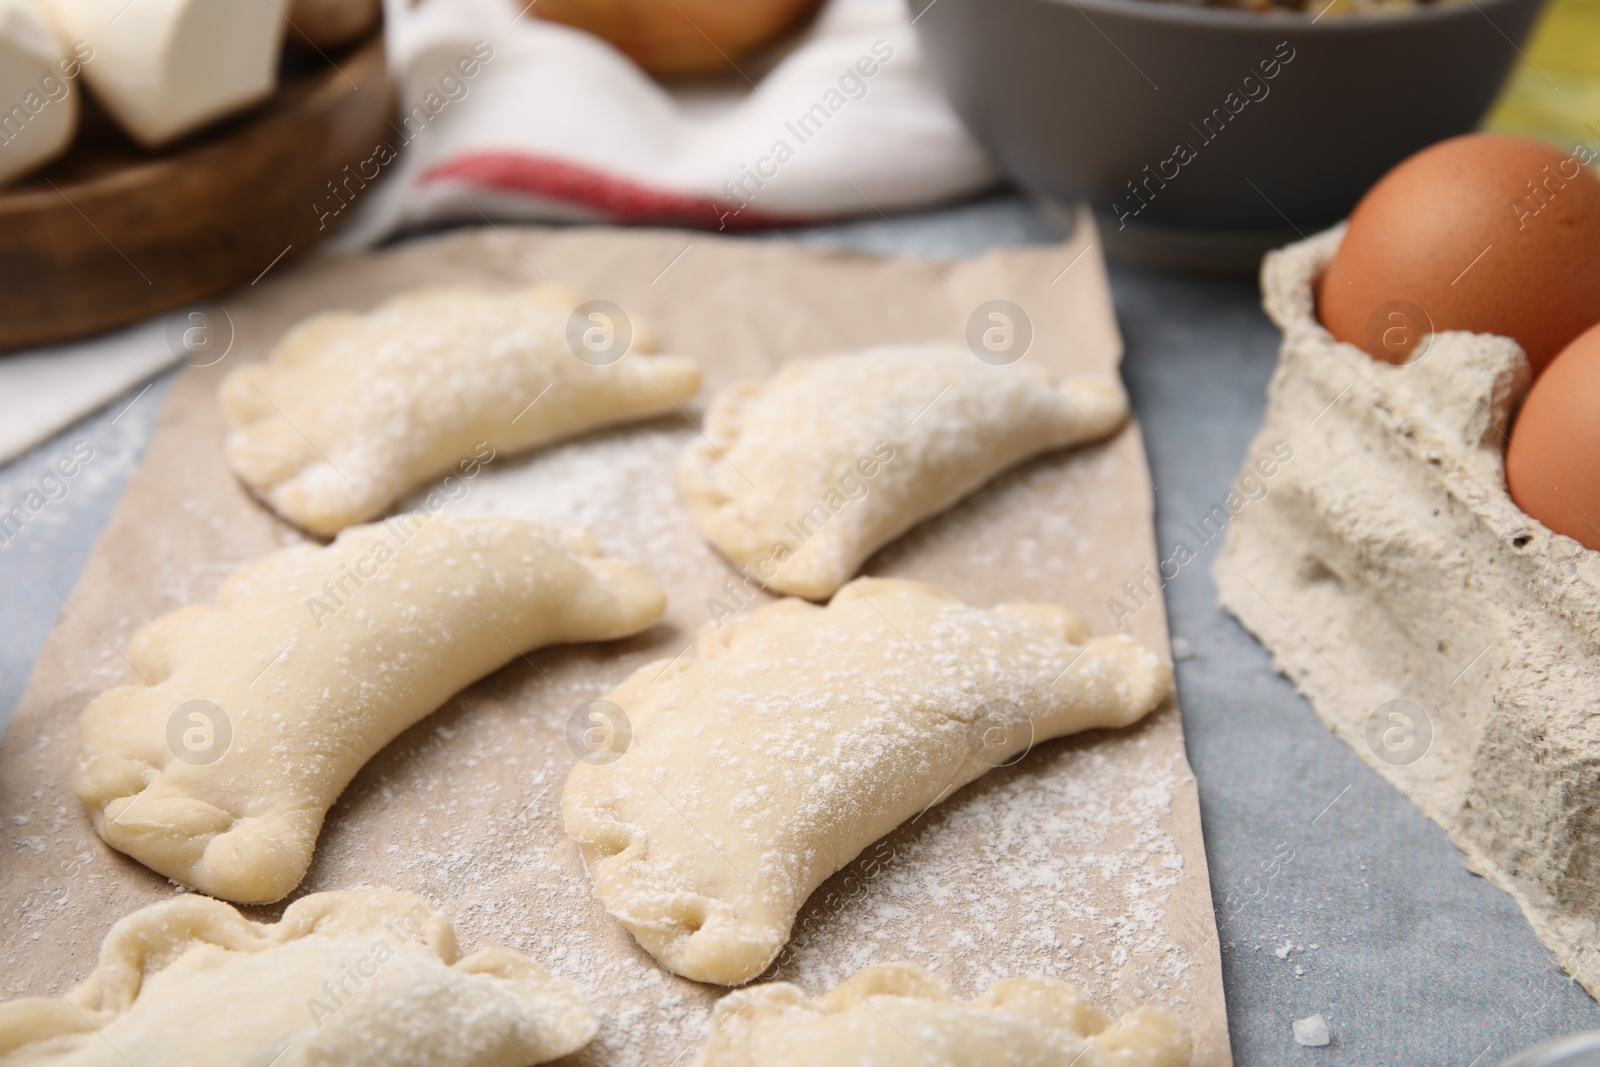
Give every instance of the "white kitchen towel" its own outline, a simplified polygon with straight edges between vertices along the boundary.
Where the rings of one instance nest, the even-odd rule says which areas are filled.
[[[597,37],[522,13],[517,0],[388,0],[389,40],[401,111],[390,142],[334,185],[323,207],[331,216],[352,211],[341,245],[362,246],[409,226],[481,219],[609,221],[729,229],[793,224],[926,207],[974,192],[995,182],[997,174],[937,89],[923,64],[904,0],[832,0],[758,84],[736,75],[674,89],[662,86]],[[397,172],[367,187],[388,166]]]
[[[977,192],[998,178],[924,69],[904,0],[831,0],[774,65],[752,83],[737,75],[662,86],[620,53],[592,35],[531,17],[521,0],[386,0],[388,43],[399,105],[390,140],[330,182],[319,214],[342,229],[330,248],[362,248],[414,227],[466,221],[595,221],[686,226],[722,230],[797,224],[927,207]],[[6,461],[171,364],[175,358],[161,319],[81,343],[0,356],[0,462]]]
[[[0,463],[8,462],[132,387],[142,384],[177,359],[167,339],[167,316],[163,317],[84,341],[0,356]]]

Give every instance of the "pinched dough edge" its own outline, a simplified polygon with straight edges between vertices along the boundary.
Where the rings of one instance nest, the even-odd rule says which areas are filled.
[[[598,1018],[572,983],[548,973],[523,954],[496,946],[461,957],[450,919],[420,895],[383,888],[314,893],[293,902],[275,924],[250,922],[228,903],[190,894],[143,907],[119,920],[103,939],[97,966],[84,981],[60,997],[30,997],[0,1004],[0,1061],[19,1054],[30,1063],[70,1062],[77,1035],[98,1042],[100,1031],[120,1017],[137,1010],[150,978],[193,950],[214,947],[229,953],[265,954],[295,941],[321,936],[356,935],[391,940],[400,931],[437,963],[460,975],[489,976],[548,1042],[538,1050],[520,1049],[550,1060],[586,1046],[598,1030]],[[240,989],[240,1011],[249,1011],[250,989]],[[203,1031],[208,1020],[199,1016],[192,1024]]]
[[[221,383],[217,396],[230,425],[223,450],[229,466],[252,493],[288,520],[323,537],[382,514],[407,491],[449,472],[457,464],[537,449],[601,427],[670,414],[699,389],[699,363],[683,357],[642,355],[655,345],[644,323],[634,323],[632,343],[621,360],[600,364],[585,363],[568,348],[567,321],[579,305],[571,293],[556,287],[542,286],[498,295],[460,286],[402,292],[368,313],[330,312],[307,318],[289,331],[266,360],[236,368]]]
[[[943,512],[1006,470],[1047,451],[1110,439],[1128,419],[1128,397],[1114,377],[1084,374],[1055,382],[1023,369],[983,366],[968,352],[934,346],[891,345],[850,354],[790,360],[768,381],[737,383],[718,392],[707,411],[703,436],[688,447],[679,469],[680,490],[702,535],[729,559],[776,593],[824,601],[852,578],[873,553],[924,520]],[[832,441],[793,441],[805,451],[779,475],[801,489],[798,506],[778,507],[744,444],[752,420],[763,426],[804,416],[825,425]],[[830,415],[865,389],[876,364],[897,362],[932,372],[923,383],[911,374],[891,375],[890,391],[903,392],[900,417],[868,423]],[[1022,426],[999,410],[943,424],[918,408],[950,404],[939,383],[968,385],[1029,402]],[[957,433],[988,454],[968,456],[952,470],[915,470],[934,440]],[[865,491],[863,498],[840,504],[840,479],[856,476],[856,483],[871,485],[881,464],[884,479],[900,483],[891,489]],[[831,398],[805,392],[812,380],[824,380],[833,391]],[[816,519],[825,525],[801,543]],[[925,384],[927,397],[911,390]],[[806,410],[819,403],[828,411]]]
[[[782,950],[801,906],[818,885],[867,846],[916,812],[943,800],[997,765],[960,741],[953,753],[942,727],[971,728],[954,708],[940,707],[938,720],[916,725],[920,742],[944,764],[900,798],[910,807],[901,814],[877,810],[866,820],[874,829],[827,845],[848,852],[836,866],[805,863],[799,888],[785,880],[796,875],[757,871],[760,888],[691,822],[710,852],[697,855],[718,872],[723,863],[739,873],[748,894],[732,878],[720,893],[712,888],[713,874],[695,869],[694,858],[666,853],[648,826],[626,814],[641,775],[649,786],[651,739],[656,716],[689,716],[694,708],[680,705],[675,682],[687,686],[713,662],[742,657],[741,644],[792,623],[832,625],[837,633],[849,632],[842,611],[862,604],[863,626],[900,628],[887,617],[897,612],[896,598],[916,598],[925,606],[940,603],[1028,628],[1039,641],[1060,642],[1060,654],[1030,682],[1056,676],[1045,685],[1056,705],[1026,708],[1031,724],[1025,745],[1019,734],[1016,752],[1036,743],[1089,728],[1128,726],[1159,706],[1172,691],[1171,667],[1163,658],[1124,635],[1092,638],[1080,618],[1058,605],[1038,603],[1004,604],[988,609],[970,608],[954,595],[924,582],[863,577],[844,587],[825,608],[794,598],[774,602],[738,620],[700,628],[694,655],[644,666],[606,697],[632,719],[633,742],[615,763],[573,766],[561,802],[566,830],[575,839],[601,902],[664,967],[696,981],[736,985],[757,977]],[[678,768],[667,779],[686,789],[700,789],[701,783]],[[665,807],[686,818],[662,795],[650,810],[660,815]],[[713,749],[723,739],[718,735],[696,742]],[[796,846],[803,854],[818,851],[815,844]],[[773,913],[765,920],[752,913],[760,909]],[[1065,681],[1064,695],[1053,693]]]
[[[103,840],[157,872],[217,896],[244,903],[270,903],[288,894],[306,873],[326,812],[350,778],[391,738],[431,712],[452,694],[524,653],[547,644],[621,638],[650,627],[665,611],[665,595],[639,566],[603,557],[598,542],[587,533],[504,516],[429,516],[420,512],[407,517],[411,540],[401,543],[398,520],[347,529],[329,546],[299,545],[252,561],[222,583],[217,605],[189,605],[140,627],[129,644],[130,661],[145,682],[105,690],[83,710],[78,728],[82,753],[73,784]],[[216,763],[197,766],[180,759],[169,744],[168,715],[189,700],[219,701],[232,722],[233,746]],[[394,555],[331,618],[315,621],[300,597],[328,595],[316,580],[347,576],[377,542],[394,546]],[[430,656],[435,668],[385,698],[380,690],[399,670],[415,674]],[[349,661],[371,648],[388,646],[382,672]],[[444,631],[418,633],[417,613],[435,597],[429,620]],[[388,736],[351,767],[352,753]],[[241,642],[232,649],[218,645],[222,632]],[[456,685],[447,691],[434,681],[443,674]],[[275,670],[270,656],[283,644]],[[438,702],[421,699],[428,686]]]
[[[980,1017],[999,1023],[1010,1022],[1056,1052],[1043,1064],[1072,1063],[1084,1067],[1186,1067],[1192,1058],[1192,1039],[1187,1029],[1166,1013],[1150,1008],[1139,1008],[1115,1024],[1083,999],[1075,988],[1058,979],[1023,977],[998,980],[972,1001],[957,1001],[931,972],[913,963],[889,963],[866,966],[822,996],[811,998],[791,983],[770,983],[734,992],[720,1000],[714,1009],[711,1036],[696,1067],[762,1067],[761,1054],[781,1053],[786,1032],[805,1033],[821,1021],[856,1015],[874,1029],[887,1009],[897,1015],[910,1014],[926,1020],[930,1030]],[[828,1067],[866,1067],[866,1060],[831,1060]],[[912,1063],[926,1061],[925,1052],[909,1039]],[[996,1062],[1001,1049],[989,1048],[990,1057],[966,1064]],[[958,1062],[938,1057],[940,1067]],[[919,1027],[924,1041],[931,1035]]]

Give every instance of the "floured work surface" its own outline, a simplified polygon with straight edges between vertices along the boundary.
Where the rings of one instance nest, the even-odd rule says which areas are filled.
[[[504,943],[580,983],[604,1017],[600,1037],[571,1064],[659,1065],[691,1060],[706,1035],[710,1005],[724,992],[664,972],[599,905],[558,812],[561,786],[575,757],[566,740],[569,715],[644,664],[684,653],[697,627],[770,598],[746,593],[732,568],[700,539],[676,491],[676,466],[711,392],[735,381],[764,377],[784,359],[895,341],[965,342],[969,315],[986,300],[1007,299],[1025,309],[1035,335],[1025,359],[1058,372],[1114,371],[1121,350],[1099,255],[1081,255],[1091,232],[1068,244],[937,265],[679,233],[504,229],[456,233],[356,259],[316,259],[226,304],[238,336],[220,364],[186,371],[172,389],[150,450],[63,609],[0,748],[0,811],[8,849],[0,877],[0,997],[63,992],[91,970],[101,937],[117,917],[175,892],[174,885],[100,843],[71,788],[77,714],[98,691],[133,680],[122,653],[137,626],[187,603],[210,600],[231,569],[302,537],[252,500],[223,465],[216,383],[235,363],[263,358],[291,323],[325,309],[365,310],[409,287],[464,283],[503,288],[547,279],[622,306],[652,326],[662,350],[701,358],[707,386],[682,416],[599,434],[526,458],[500,457],[454,490],[453,510],[509,513],[589,528],[610,555],[644,564],[671,597],[667,618],[643,635],[614,645],[544,649],[469,688],[369,762],[328,816],[310,872],[296,893],[379,884],[426,894],[455,916],[464,951]],[[1147,1002],[1169,1007],[1195,1032],[1197,1065],[1230,1063],[1218,951],[1196,797],[1173,700],[1135,727],[1045,743],[874,844],[820,889],[801,912],[790,945],[769,974],[818,994],[867,963],[906,959],[931,967],[963,998],[1005,975],[1058,975],[1115,1015]],[[1079,612],[1099,634],[1111,628],[1103,605],[1155,563],[1149,478],[1136,425],[1108,442],[1030,462],[878,553],[865,572],[931,581],[977,605],[1051,599]],[[1167,625],[1158,599],[1125,621],[1135,638],[1165,651]],[[245,909],[256,920],[277,919],[283,904]]]

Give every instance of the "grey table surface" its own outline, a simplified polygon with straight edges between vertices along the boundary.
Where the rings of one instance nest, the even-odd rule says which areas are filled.
[[[1444,832],[1323,728],[1306,702],[1272,668],[1266,652],[1218,605],[1208,569],[1218,547],[1214,542],[1164,590],[1173,634],[1194,653],[1176,664],[1189,756],[1197,777],[1235,1058],[1243,1066],[1290,1064],[1486,1067],[1545,1037],[1600,1027],[1600,1007],[1561,971],[1509,897],[1470,873]],[[1112,289],[1127,349],[1123,370],[1144,434],[1156,488],[1157,539],[1164,559],[1186,522],[1208,513],[1232,484],[1261,415],[1279,338],[1261,311],[1253,279],[1180,276],[1112,265]],[[0,727],[10,717],[36,657],[86,558],[144,450],[172,373],[116,401],[0,470],[0,510],[7,510],[37,488],[49,465],[82,441],[94,448],[94,457],[0,554]],[[896,255],[967,257],[994,246],[1058,241],[1062,237],[1047,218],[1021,197],[1004,194],[937,212],[818,228],[774,236]],[[1299,1047],[1290,1023],[1315,1012],[1326,1016],[1334,1038],[1326,1047]]]

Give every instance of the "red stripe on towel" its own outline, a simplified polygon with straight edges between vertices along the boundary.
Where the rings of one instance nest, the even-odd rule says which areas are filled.
[[[464,154],[427,170],[418,181],[422,185],[456,178],[487,189],[536,197],[585,207],[620,222],[689,225],[706,228],[740,229],[804,224],[811,220],[762,212],[733,202],[649,187],[569,160],[507,151],[484,151]]]

